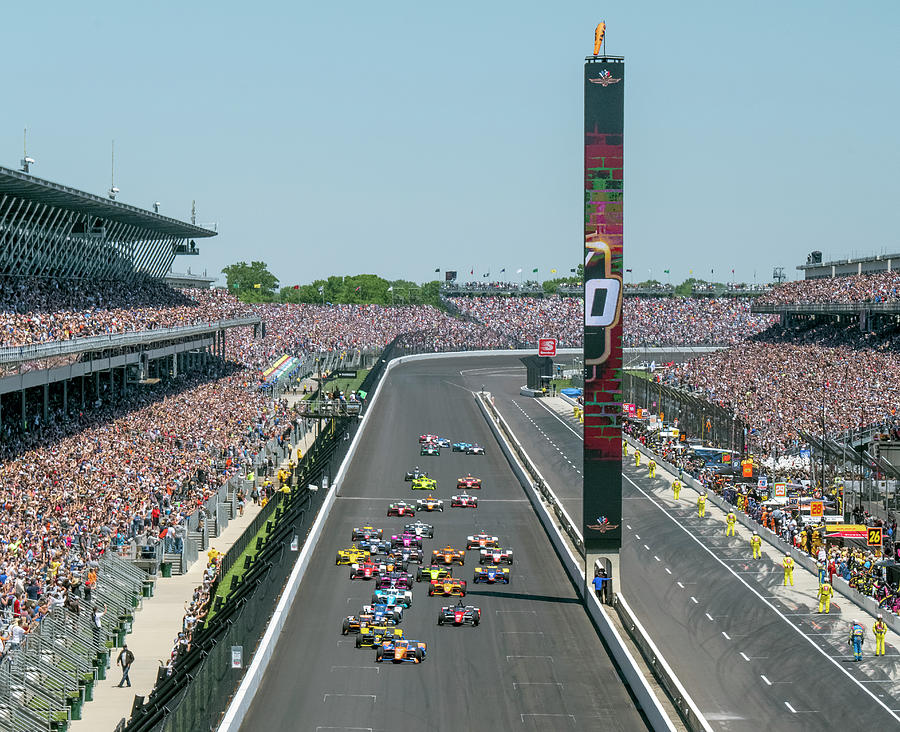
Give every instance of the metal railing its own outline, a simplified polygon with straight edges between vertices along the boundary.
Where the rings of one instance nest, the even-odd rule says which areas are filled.
[[[189,326],[138,331],[100,336],[92,336],[64,341],[58,341],[15,347],[0,347],[0,363],[14,363],[72,354],[97,351],[202,335],[218,330],[242,326],[251,326],[261,323],[259,316],[247,316],[247,317],[207,322]]]
[[[751,313],[800,314],[860,314],[864,312],[884,314],[900,314],[900,301],[879,303],[871,302],[817,303],[783,304],[754,303],[751,307]]]

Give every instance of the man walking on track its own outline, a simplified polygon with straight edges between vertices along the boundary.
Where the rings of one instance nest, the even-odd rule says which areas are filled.
[[[679,500],[681,485],[680,481],[676,478],[672,483],[672,488],[675,501]]]
[[[726,521],[727,525],[726,530],[726,536],[735,536],[735,530],[736,516],[733,511],[729,511],[729,512],[726,516]]]
[[[698,511],[698,516],[701,518],[705,517],[706,493],[704,492],[698,495],[697,503]]]

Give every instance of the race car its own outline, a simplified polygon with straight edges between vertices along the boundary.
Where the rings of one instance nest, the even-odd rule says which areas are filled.
[[[454,452],[465,452],[472,444],[465,442],[457,442],[452,444],[451,450]]]
[[[420,453],[421,456],[440,456],[440,449],[435,445],[431,443],[425,443],[421,446]]]
[[[421,549],[422,545],[422,539],[414,534],[408,533],[404,533],[402,534],[392,536],[390,542],[392,548],[401,547],[415,547]]]
[[[391,545],[389,541],[376,539],[375,538],[361,542],[360,542],[359,546],[367,551],[373,557],[376,555],[385,555],[390,551]]]
[[[421,565],[424,561],[423,550],[419,547],[411,546],[409,547],[396,547],[392,549],[389,558],[399,565],[402,571],[407,571],[409,562],[413,562]]]
[[[408,524],[404,528],[404,532],[411,533],[424,538],[432,539],[434,532],[433,526],[420,521]]]
[[[376,648],[376,662],[391,661],[396,663],[405,662],[421,663],[425,659],[427,652],[426,643],[421,641],[406,639],[385,640],[382,645]]]
[[[495,565],[504,562],[510,565],[513,563],[513,551],[510,549],[506,549],[499,547],[485,548],[480,550],[479,563],[483,565],[486,563],[494,564]]]
[[[380,575],[376,580],[376,589],[381,589],[410,590],[412,586],[412,580],[409,574],[402,572],[395,572],[385,575]]]
[[[428,434],[424,434],[419,436],[419,443],[422,444],[427,443],[431,443],[438,439],[438,435]]]
[[[459,477],[457,481],[457,489],[482,489],[482,482],[480,478],[474,477],[470,474],[465,475],[467,476]]]
[[[439,595],[444,596],[455,596],[464,597],[466,593],[467,584],[465,580],[451,577],[449,578],[432,580],[429,585],[428,592],[429,596]]]
[[[416,577],[416,582],[421,582],[424,580],[430,581],[452,577],[452,568],[448,566],[442,566],[433,564],[428,567],[421,567],[417,570]]]
[[[374,613],[366,613],[362,612],[358,615],[352,615],[345,617],[342,623],[342,635],[346,635],[350,633],[358,633],[360,628],[375,621],[375,617]]]
[[[403,607],[407,608],[411,607],[413,598],[411,590],[385,589],[375,589],[372,598],[372,604],[384,604],[390,607]]]
[[[395,516],[399,517],[408,516],[415,516],[415,510],[414,506],[403,501],[402,501],[389,504],[387,511],[387,517]]]
[[[383,529],[377,529],[371,526],[364,526],[362,527],[355,527],[352,531],[351,541],[364,540],[375,538],[379,539],[383,538]]]
[[[416,500],[416,511],[426,511],[430,512],[435,511],[443,512],[443,500],[433,498],[430,495],[428,498]]]
[[[428,473],[420,470],[417,465],[412,471],[407,471],[405,475],[405,481],[410,482],[418,478],[424,477],[428,477]]]
[[[463,550],[456,550],[449,546],[439,549],[432,550],[432,565],[437,564],[450,565],[456,563],[463,567],[465,559],[465,554]]]
[[[347,549],[338,550],[336,558],[336,565],[349,565],[363,561],[370,559],[370,552],[354,545]]]
[[[391,625],[395,625],[402,622],[403,612],[403,608],[399,606],[389,606],[381,603],[377,603],[373,605],[363,605],[361,610],[360,619],[364,616],[371,617],[371,624],[380,625],[386,624]]]
[[[473,582],[474,584],[483,583],[491,584],[498,583],[510,584],[510,571],[508,567],[502,568],[495,565],[475,567]]]
[[[451,496],[451,507],[466,507],[477,508],[477,504],[478,500],[477,497],[471,496],[466,493]]]
[[[396,640],[403,639],[403,630],[399,628],[384,626],[368,625],[362,627],[357,635],[355,644],[357,648],[370,647],[378,647],[389,638]]]
[[[485,451],[483,447],[477,444],[470,444],[464,452],[468,455],[484,455]]]
[[[407,564],[395,556],[392,550],[387,557],[382,560],[379,565],[379,574],[388,574],[399,571],[406,572],[408,568]]]
[[[451,447],[451,443],[449,439],[442,437],[438,437],[431,442],[440,448],[446,448]]]
[[[425,477],[421,477],[412,481],[411,490],[427,490],[432,491],[437,489],[437,483],[435,479]]]
[[[493,547],[499,546],[499,540],[497,536],[488,535],[482,531],[481,533],[474,535],[468,536],[466,542],[466,547],[468,550]]]
[[[380,565],[370,561],[351,565],[350,574],[350,580],[361,579],[376,579],[381,573]]]
[[[481,618],[481,609],[475,606],[466,605],[460,600],[458,604],[454,606],[446,606],[442,607],[438,615],[437,624],[442,625],[448,624],[456,626],[467,625],[478,626]]]

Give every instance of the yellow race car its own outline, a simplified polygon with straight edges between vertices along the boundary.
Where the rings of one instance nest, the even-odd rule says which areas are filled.
[[[359,634],[357,635],[355,644],[357,648],[370,647],[379,647],[385,640],[392,639],[398,640],[403,638],[403,630],[395,627],[389,627],[385,625],[366,625],[360,627]]]
[[[411,486],[411,490],[423,490],[434,491],[437,487],[437,483],[435,479],[423,476],[413,480]]]
[[[336,558],[336,565],[350,565],[364,562],[370,559],[370,552],[352,545],[349,549],[344,549],[338,550]]]

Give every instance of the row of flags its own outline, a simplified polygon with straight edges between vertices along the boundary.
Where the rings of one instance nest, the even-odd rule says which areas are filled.
[[[519,274],[523,273],[523,268],[518,268],[515,272],[515,274]],[[555,268],[548,270],[553,275],[559,271]],[[502,274],[506,273],[506,268],[501,268],[498,274]],[[533,273],[538,273],[540,268],[534,268],[530,271]],[[483,277],[490,277],[490,271],[481,275]],[[434,273],[441,273],[441,268],[435,268]],[[568,271],[572,273],[576,273],[576,268],[572,268]],[[471,267],[470,271],[470,275],[474,275],[475,270]]]

